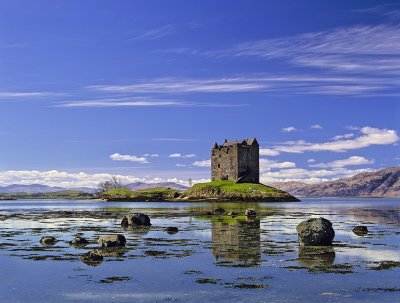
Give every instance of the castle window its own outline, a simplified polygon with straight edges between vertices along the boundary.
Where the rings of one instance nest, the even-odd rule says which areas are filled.
[[[220,164],[218,164],[218,168],[220,168]]]

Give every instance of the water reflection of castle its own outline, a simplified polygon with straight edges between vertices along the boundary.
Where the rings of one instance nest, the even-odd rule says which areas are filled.
[[[242,220],[238,220],[228,223],[226,222],[212,221],[212,248],[213,254],[217,261],[218,262],[224,261],[227,262],[239,262],[243,265],[252,266],[258,265],[261,260],[260,229],[260,220],[250,220],[246,221]]]

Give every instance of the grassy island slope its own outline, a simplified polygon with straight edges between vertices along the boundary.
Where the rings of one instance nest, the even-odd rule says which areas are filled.
[[[297,198],[281,190],[261,184],[249,183],[237,183],[227,180],[221,180],[205,183],[201,183],[197,184],[182,194],[181,199],[184,200],[194,201],[198,200],[223,201],[243,201],[266,202],[292,202],[299,201]]]
[[[200,183],[195,185],[187,191],[182,192],[168,188],[162,187],[133,191],[125,188],[111,190],[102,194],[102,198],[111,201],[222,201],[234,202],[238,201],[271,202],[292,202],[299,201],[297,198],[281,190],[261,184],[247,183],[238,183],[223,180],[225,181],[216,181],[205,183]]]

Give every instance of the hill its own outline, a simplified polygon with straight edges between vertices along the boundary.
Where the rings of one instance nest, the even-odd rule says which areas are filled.
[[[400,166],[391,168],[370,172],[358,174],[350,178],[345,178],[318,184],[307,184],[300,182],[279,182],[270,185],[300,197],[400,197]]]
[[[0,186],[0,193],[32,193],[30,194],[37,193],[45,193],[61,191],[70,190],[75,191],[79,191],[89,193],[94,193],[96,189],[84,187],[80,188],[72,188],[56,187],[52,187],[47,185],[37,184],[31,184],[27,185],[23,184],[10,184],[12,185],[4,186]]]

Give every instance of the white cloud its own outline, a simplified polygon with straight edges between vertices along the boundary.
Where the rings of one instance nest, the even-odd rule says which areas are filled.
[[[169,157],[172,158],[193,158],[197,156],[194,154],[186,154],[176,153],[172,153],[174,154],[170,154]]]
[[[180,163],[178,163],[177,162],[176,167],[187,167],[188,165]]]
[[[323,127],[322,126],[318,124],[313,124],[315,125],[311,125],[310,128],[311,129],[323,129]]]
[[[346,178],[354,176],[356,174],[364,172],[372,171],[373,170],[368,168],[364,169],[357,169],[353,170],[345,168],[322,169],[320,170],[308,170],[301,168],[294,168],[292,169],[284,169],[277,171],[269,171],[265,172],[260,175],[260,180],[262,183],[285,182],[295,181],[308,183],[312,184],[334,180],[341,178]]]
[[[312,159],[308,159],[307,162],[309,163],[313,163],[317,160],[310,158]]]
[[[146,157],[141,156],[129,155],[124,155],[117,153],[110,155],[110,157],[113,161],[128,161],[142,163],[142,164],[149,163]]]
[[[315,152],[322,151],[343,152],[356,149],[363,148],[374,145],[386,145],[393,144],[399,141],[399,137],[396,130],[372,128],[367,126],[360,129],[361,135],[353,139],[319,143],[311,143],[303,141],[289,141],[284,144],[275,146],[272,149],[278,152],[295,153],[302,153],[311,151]]]
[[[63,171],[53,170],[46,171],[30,170],[11,170],[9,171],[0,171],[0,183],[2,186],[14,184],[23,184],[27,185],[34,184],[41,184],[51,186],[70,188],[85,187],[96,188],[99,182],[105,181],[109,179],[113,176],[120,178],[124,184],[136,182],[158,183],[161,182],[173,182],[189,186],[189,181],[176,178],[141,178],[129,175],[114,175],[107,173],[98,173],[90,174],[85,172],[71,173]],[[192,179],[193,184],[206,182],[210,181],[207,179]]]
[[[285,133],[289,133],[297,131],[297,129],[295,127],[291,126],[285,128],[284,129],[283,127],[281,131]]]
[[[210,167],[211,165],[211,160],[205,160],[201,161],[196,161],[192,163],[193,166],[200,167]]]
[[[262,148],[259,150],[259,154],[262,156],[277,156],[281,153],[280,152],[269,148]]]
[[[159,157],[159,154],[154,154],[146,153],[141,156],[143,157]]]
[[[291,168],[295,168],[296,166],[297,165],[293,162],[289,162],[287,161],[283,162],[279,162],[261,158],[259,160],[260,173],[268,171],[271,169],[276,169]]]
[[[354,133],[346,133],[348,134],[338,135],[334,137],[333,136],[333,140],[349,139],[350,138],[354,137]]]
[[[325,163],[319,163],[310,165],[310,167],[319,168],[339,168],[349,166],[360,165],[373,164],[374,162],[373,160],[369,160],[363,157],[357,156],[352,156],[346,159],[336,160],[331,162]]]

